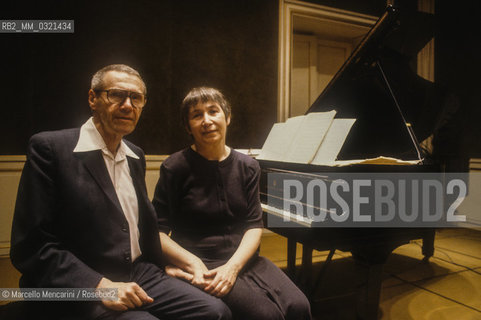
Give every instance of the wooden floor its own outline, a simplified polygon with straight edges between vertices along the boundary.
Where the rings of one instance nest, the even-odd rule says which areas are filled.
[[[436,231],[435,252],[429,263],[422,262],[421,241],[417,240],[396,249],[389,258],[384,268],[380,307],[378,319],[413,320],[440,320],[445,319],[468,320],[481,319],[481,232],[467,229],[444,229]],[[317,291],[316,296],[317,304],[312,305],[313,313],[316,319],[355,319],[355,312],[354,308],[357,288],[363,284],[365,267],[356,264],[349,253],[337,251],[323,281]],[[261,255],[266,256],[281,268],[286,267],[287,239],[274,234],[265,234],[261,246]],[[318,272],[328,252],[314,252],[314,273]],[[301,262],[299,245],[297,264]]]

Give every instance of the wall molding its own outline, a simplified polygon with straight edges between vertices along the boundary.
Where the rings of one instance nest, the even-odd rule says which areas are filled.
[[[26,160],[26,156],[24,155],[3,155],[5,156],[0,156],[0,171],[4,172],[8,172],[12,171],[15,172],[23,169],[24,164]]]
[[[0,257],[9,257],[11,227],[18,185],[23,167],[26,160],[26,155],[6,155],[4,156],[0,156]]]

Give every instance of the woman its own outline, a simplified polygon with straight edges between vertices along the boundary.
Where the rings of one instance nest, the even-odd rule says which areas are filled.
[[[222,299],[229,307],[236,319],[310,319],[310,307],[306,298],[284,273],[268,260],[257,255],[263,228],[258,186],[260,168],[255,160],[230,148],[225,144],[227,128],[231,121],[230,106],[222,94],[216,88],[193,88],[184,99],[181,108],[183,124],[193,139],[193,145],[172,155],[162,164],[153,202],[158,218],[162,248],[169,260],[165,271],[170,275],[184,280],[212,295]],[[171,237],[167,236],[172,231]]]

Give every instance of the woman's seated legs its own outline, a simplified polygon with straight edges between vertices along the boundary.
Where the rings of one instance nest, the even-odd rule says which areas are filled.
[[[262,257],[258,257],[253,261],[249,262],[244,271],[239,275],[233,288],[229,294],[223,298],[224,302],[228,305],[232,312],[234,319],[263,319],[268,320],[281,319],[298,320],[311,319],[310,310],[310,305],[306,297],[288,277],[282,271],[266,258]]]

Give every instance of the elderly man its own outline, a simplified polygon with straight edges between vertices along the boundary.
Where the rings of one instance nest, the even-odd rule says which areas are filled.
[[[230,319],[230,310],[219,300],[186,283],[168,276],[160,269],[162,252],[153,208],[147,196],[145,181],[145,160],[143,150],[122,138],[134,130],[146,102],[146,86],[137,71],[125,65],[110,65],[100,70],[93,76],[88,101],[93,115],[81,128],[39,133],[30,138],[26,162],[20,183],[13,222],[11,255],[12,263],[22,274],[20,287],[51,288],[118,288],[118,299],[80,303],[56,302],[52,304],[42,303],[40,310],[47,312],[49,318],[76,315],[80,318],[125,319]]]

